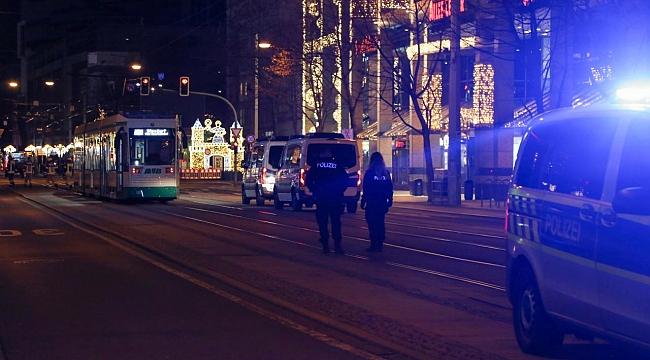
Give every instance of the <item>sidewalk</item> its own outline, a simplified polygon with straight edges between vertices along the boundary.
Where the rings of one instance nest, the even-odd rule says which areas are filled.
[[[394,206],[403,207],[411,207],[415,206],[419,209],[427,211],[438,212],[456,213],[463,214],[481,216],[485,216],[504,219],[505,215],[505,205],[503,202],[497,203],[495,201],[483,200],[465,200],[461,193],[461,206],[450,206],[439,202],[431,203],[427,202],[428,196],[417,196],[411,195],[410,191],[406,190],[396,190],[394,193]]]

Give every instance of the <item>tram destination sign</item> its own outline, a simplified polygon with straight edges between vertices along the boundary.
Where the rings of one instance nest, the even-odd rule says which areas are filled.
[[[169,134],[169,130],[167,129],[156,129],[148,128],[146,129],[134,129],[133,134],[135,136],[168,136]]]

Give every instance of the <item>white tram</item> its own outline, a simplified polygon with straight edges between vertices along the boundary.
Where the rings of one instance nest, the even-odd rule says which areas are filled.
[[[73,189],[87,195],[123,200],[149,199],[163,201],[173,200],[178,197],[180,181],[179,174],[179,160],[182,156],[181,150],[182,142],[178,119],[173,117],[165,118],[139,114],[140,115],[115,115],[77,126],[75,130],[74,153]]]

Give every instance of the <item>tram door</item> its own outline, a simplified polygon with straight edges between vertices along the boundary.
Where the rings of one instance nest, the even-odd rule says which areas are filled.
[[[127,147],[127,138],[126,134],[122,128],[116,135],[115,142],[116,171],[116,195],[119,199],[123,192],[123,172],[128,170],[127,166],[128,162],[126,147]]]
[[[105,134],[102,137],[101,145],[100,164],[100,196],[108,196],[108,183],[109,179],[108,177],[109,167],[108,165],[110,153],[110,149],[109,136]]]

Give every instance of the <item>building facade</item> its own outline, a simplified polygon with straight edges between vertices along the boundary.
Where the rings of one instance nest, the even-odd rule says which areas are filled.
[[[457,135],[460,140],[460,180],[468,185],[509,181],[523,127],[533,115],[560,107],[585,105],[609,99],[618,82],[635,77],[648,77],[648,10],[643,1],[511,0],[440,0],[418,1],[396,0],[305,0],[301,2],[300,27],[297,31],[295,2],[291,12],[292,22],[275,22],[276,17],[255,15],[260,21],[257,29],[248,30],[248,36],[266,31],[282,38],[283,46],[272,51],[271,58],[281,50],[288,50],[293,88],[284,88],[282,94],[295,93],[292,117],[293,133],[351,130],[362,145],[364,159],[373,151],[381,152],[392,170],[396,187],[410,188],[415,181],[444,177],[449,167],[450,147]],[[272,77],[261,86],[276,92]],[[234,72],[233,83],[239,85],[241,95],[242,82]],[[270,8],[292,5],[267,2]],[[233,12],[232,17],[240,19],[241,13]],[[261,10],[266,1],[256,1]],[[450,134],[455,125],[458,133]],[[296,76],[301,80],[296,88]],[[260,79],[260,72],[252,71]]]

